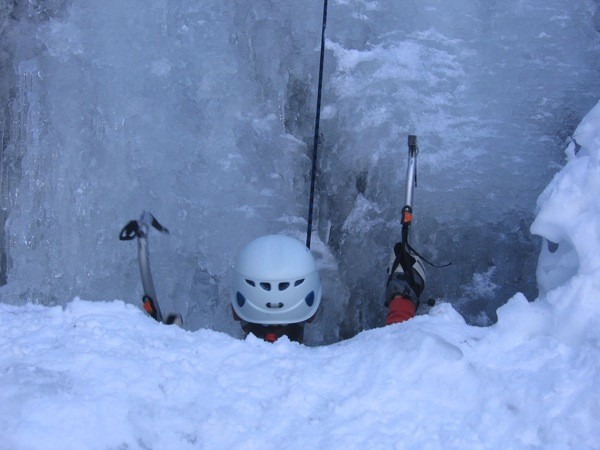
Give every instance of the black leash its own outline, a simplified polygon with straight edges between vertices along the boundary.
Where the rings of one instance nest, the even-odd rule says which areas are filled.
[[[434,263],[430,261],[424,257],[418,252],[409,244],[407,242],[406,246],[413,254],[419,257],[422,261],[426,263],[430,266],[436,268],[444,268],[453,265],[452,261],[444,264]]]
[[[327,15],[327,5],[328,1],[324,0],[322,30],[321,40],[320,59],[316,112],[315,127],[313,146],[310,192],[307,232],[306,247],[310,249],[313,217],[317,164],[319,131],[320,119],[321,101],[322,85],[324,60],[325,42],[325,34]]]

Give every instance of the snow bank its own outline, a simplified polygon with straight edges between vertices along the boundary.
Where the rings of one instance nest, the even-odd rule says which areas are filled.
[[[600,113],[600,102],[585,117],[574,134],[574,141],[567,148],[568,163],[554,178],[541,195],[538,202],[539,213],[531,228],[532,233],[542,236],[547,241],[539,257],[537,274],[540,291],[545,299],[552,305],[554,312],[554,330],[556,334],[574,343],[582,342],[599,342],[600,337]]]
[[[438,305],[427,315],[394,326],[366,331],[347,341],[328,346],[310,348],[283,340],[271,345],[251,337],[242,341],[208,329],[192,332],[154,323],[139,309],[121,302],[88,302],[76,299],[65,307],[19,306],[0,304],[0,397],[1,449],[66,449],[321,448],[578,448],[600,448],[600,397],[596,382],[600,373],[599,330],[600,254],[599,249],[600,109],[598,105],[584,120],[574,136],[581,148],[575,155],[575,145],[569,147],[570,160],[539,198],[540,212],[531,230],[558,244],[558,252],[543,251],[538,272],[544,295],[532,304],[519,293],[498,311],[499,323],[487,328],[468,327],[458,313],[447,304]],[[563,280],[559,286],[551,281],[556,276]]]
[[[29,305],[24,307],[0,305],[0,375],[0,420],[4,426],[0,449],[75,449],[140,448],[164,449],[223,448],[266,448],[503,448],[532,446],[593,448],[599,442],[595,381],[598,357],[589,349],[568,346],[532,327],[517,315],[507,318],[512,326],[484,328],[469,327],[448,304],[435,308],[430,316],[423,316],[400,325],[366,331],[350,340],[326,347],[309,348],[283,340],[271,345],[251,337],[242,342],[222,333],[207,331],[189,332],[155,323],[136,308],[118,301],[105,303],[75,300],[64,309]],[[523,298],[514,298],[511,310],[531,308]],[[535,309],[541,318],[549,312]]]

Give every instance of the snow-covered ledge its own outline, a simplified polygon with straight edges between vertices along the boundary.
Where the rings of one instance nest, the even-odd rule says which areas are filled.
[[[576,341],[580,339],[594,339],[597,343],[600,336],[600,102],[584,118],[574,134],[574,140],[566,149],[568,163],[554,178],[540,196],[538,202],[539,213],[531,227],[532,233],[542,236],[545,240],[538,262],[537,277],[541,300],[547,301],[553,306],[556,331],[560,335]]]

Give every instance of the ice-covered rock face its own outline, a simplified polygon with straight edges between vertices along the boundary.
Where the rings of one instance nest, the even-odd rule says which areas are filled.
[[[400,236],[399,212],[403,206],[407,133],[418,133],[421,147],[415,203],[416,224],[413,243],[422,253],[439,262],[454,262],[448,269],[429,269],[426,296],[447,298],[473,324],[495,319],[495,309],[518,289],[535,299],[535,260],[538,244],[528,233],[537,197],[562,159],[561,150],[580,119],[597,100],[600,86],[598,75],[598,34],[593,27],[593,2],[570,3],[565,1],[504,2],[462,1],[445,4],[435,1],[419,2],[361,2],[340,2],[332,15],[329,48],[334,60],[326,100],[330,108],[325,128],[323,192],[330,212],[331,246],[342,255],[342,270],[350,286],[351,324],[367,319],[371,324],[384,313],[365,300],[377,288],[369,280],[381,280],[381,269],[387,261],[386,249]]]
[[[0,5],[2,133],[2,248],[3,301],[51,303],[77,294],[87,298],[121,298],[137,303],[140,292],[134,246],[117,242],[119,228],[147,208],[172,231],[171,237],[151,236],[154,275],[163,309],[179,309],[190,328],[207,327],[240,335],[228,311],[231,265],[242,248],[257,236],[280,232],[302,239],[305,228],[322,4],[318,2],[224,1],[57,1]],[[486,324],[498,306],[519,289],[534,298],[537,245],[527,232],[534,214],[535,200],[556,169],[567,137],[600,95],[596,2],[559,0],[493,2],[385,1],[340,0],[330,2],[325,70],[318,208],[318,233],[313,242],[324,285],[323,314],[305,334],[310,343],[330,342],[381,323],[384,314],[381,297],[390,247],[399,237],[399,212],[403,204],[407,133],[418,133],[421,148],[415,206],[414,246],[431,259],[454,262],[452,269],[430,270],[425,295],[448,299],[472,322]]]

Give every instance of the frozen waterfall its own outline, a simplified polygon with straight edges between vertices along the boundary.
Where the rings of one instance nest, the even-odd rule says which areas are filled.
[[[279,232],[303,239],[306,225],[310,147],[316,91],[321,1],[165,0],[140,1],[38,0],[0,5],[0,128],[2,132],[0,234],[0,294],[2,302],[55,304],[77,295],[87,299],[122,299],[138,305],[141,291],[134,248],[116,240],[121,226],[147,208],[173,232],[169,237],[153,235],[151,241],[154,275],[162,308],[181,311],[189,329],[208,328],[241,335],[229,312],[230,266],[242,247],[257,236]],[[541,242],[529,234],[537,197],[563,162],[563,150],[578,123],[600,97],[600,18],[597,1],[540,0],[504,2],[469,0],[446,3],[433,0],[330,0],[323,99],[322,140],[317,206],[318,232],[313,245],[324,282],[323,312],[306,336],[308,343],[329,343],[381,324],[384,312],[381,297],[390,250],[399,236],[407,133],[418,134],[421,148],[415,206],[414,244],[426,257],[455,264],[449,269],[430,269],[426,295],[452,304],[471,324],[486,325],[495,320],[495,309],[519,290],[532,300],[536,297],[535,268]]]

